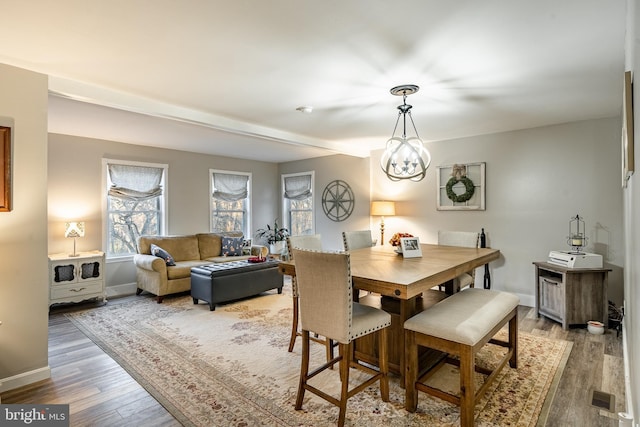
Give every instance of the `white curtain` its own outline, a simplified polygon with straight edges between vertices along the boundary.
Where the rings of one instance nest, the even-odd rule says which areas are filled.
[[[163,168],[148,167],[117,164],[109,164],[108,167],[109,176],[112,183],[108,193],[111,196],[129,200],[141,201],[162,195],[162,189],[161,185],[163,172]]]
[[[220,200],[227,201],[236,201],[244,199],[248,196],[248,183],[249,175],[238,175],[219,173],[213,173],[213,182],[214,186],[213,197]]]
[[[311,174],[307,175],[299,175],[295,176],[285,177],[284,182],[284,196],[286,199],[297,200],[303,200],[311,196]]]

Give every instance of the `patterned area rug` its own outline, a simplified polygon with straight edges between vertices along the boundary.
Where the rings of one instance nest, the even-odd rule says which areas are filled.
[[[299,339],[292,353],[287,352],[292,314],[290,291],[286,288],[281,296],[272,291],[255,298],[219,306],[211,313],[207,304],[194,305],[189,295],[164,299],[162,305],[145,296],[125,303],[113,304],[65,315],[82,331],[121,365],[185,426],[323,426],[336,424],[338,411],[336,407],[309,393],[305,395],[303,410],[294,410],[301,357],[301,344]],[[545,397],[552,397],[572,343],[519,333],[519,367],[517,371],[506,366],[476,408],[476,426],[533,426],[544,417]],[[371,387],[348,401],[346,426],[459,426],[459,411],[456,406],[420,393],[417,413],[412,414],[403,410],[404,393],[396,376],[390,376],[390,402],[381,402],[378,387]],[[446,365],[434,379],[440,387],[457,387],[457,373]],[[338,371],[329,371],[315,379],[317,386],[339,390]],[[312,343],[312,363],[321,364],[324,359],[324,347]],[[488,351],[482,357],[488,365],[496,355]]]

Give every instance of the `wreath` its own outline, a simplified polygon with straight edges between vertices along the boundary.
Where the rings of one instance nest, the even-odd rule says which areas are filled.
[[[457,177],[453,177],[448,181],[446,185],[446,189],[447,197],[451,200],[456,203],[466,202],[473,196],[475,189],[474,182],[466,176],[462,176],[458,179]],[[465,187],[466,192],[459,195],[453,191],[453,186],[458,182],[462,182]]]

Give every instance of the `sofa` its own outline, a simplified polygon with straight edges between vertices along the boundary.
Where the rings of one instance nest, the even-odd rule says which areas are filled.
[[[137,240],[137,252],[134,256],[133,260],[136,270],[137,288],[136,292],[137,296],[145,290],[157,296],[157,302],[161,303],[165,295],[188,291],[191,287],[191,268],[207,264],[241,260],[247,259],[251,256],[267,256],[269,252],[267,246],[257,245],[251,245],[250,254],[233,256],[225,255],[222,248],[224,237],[242,238],[243,232],[227,232],[225,233],[203,233],[191,235],[171,236],[140,236]],[[166,257],[157,256],[152,254],[152,245],[155,245],[154,250],[157,254],[159,248]]]

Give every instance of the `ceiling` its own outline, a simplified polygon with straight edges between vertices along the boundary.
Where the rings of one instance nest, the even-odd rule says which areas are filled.
[[[391,95],[388,89],[399,84],[417,84],[421,90],[408,98],[420,137],[427,142],[620,115],[625,38],[625,0],[454,1],[428,0],[266,0],[183,0],[113,0],[3,1],[3,22],[0,28],[0,62],[50,75],[49,132],[248,159],[281,162],[341,153],[366,157],[371,149],[382,148],[392,132],[401,98]],[[313,106],[311,115],[295,111],[298,106]]]

